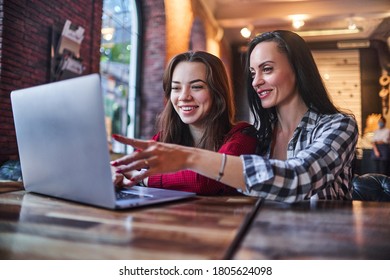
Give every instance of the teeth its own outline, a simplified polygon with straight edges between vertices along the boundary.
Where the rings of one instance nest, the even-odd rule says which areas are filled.
[[[184,111],[189,111],[195,108],[193,107],[182,107],[180,108]]]
[[[260,96],[263,96],[269,93],[271,91],[264,91],[260,93]]]

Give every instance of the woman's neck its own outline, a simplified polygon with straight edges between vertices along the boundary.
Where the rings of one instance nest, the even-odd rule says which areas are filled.
[[[271,157],[276,159],[283,160],[287,160],[287,150],[288,144],[291,139],[296,128],[299,124],[303,116],[306,112],[308,108],[303,102],[297,102],[293,106],[277,107],[277,114],[278,120],[273,130],[273,136],[271,148]]]
[[[205,128],[191,125],[189,125],[189,128],[192,136],[194,140],[194,145],[197,146],[198,146],[205,132]]]
[[[299,124],[302,119],[303,115],[307,112],[308,108],[301,98],[299,97],[285,106],[278,106],[276,109],[278,120],[279,129],[290,134],[294,133],[293,132]]]

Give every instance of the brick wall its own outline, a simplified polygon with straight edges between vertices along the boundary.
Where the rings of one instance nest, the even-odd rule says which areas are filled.
[[[64,0],[60,1],[42,0],[37,1],[29,0],[20,0],[6,1],[0,0],[0,130],[0,163],[10,159],[18,158],[17,148],[10,101],[10,94],[12,90],[46,83],[50,81],[50,70],[51,56],[50,52],[52,33],[52,29],[61,32],[65,22],[68,18],[72,23],[85,28],[85,36],[81,46],[80,53],[85,69],[84,74],[99,72],[99,56],[102,7],[102,0]]]
[[[162,84],[162,77],[165,66],[166,54],[166,30],[165,25],[166,21],[164,1],[160,0],[142,0],[142,6],[143,34],[142,47],[143,51],[142,54],[141,97],[140,120],[140,138],[150,139],[155,133],[155,128],[156,116],[163,110],[164,94]]]
[[[199,0],[142,0],[143,38],[142,69],[141,88],[140,129],[139,138],[150,139],[156,132],[155,124],[157,115],[162,111],[164,104],[164,94],[162,86],[162,81],[164,69],[168,60],[175,54],[189,50],[194,43],[189,41],[191,36],[204,42],[196,42],[196,48],[204,49],[213,53],[213,51],[207,48],[206,42],[211,41],[220,46],[215,54],[222,58],[229,70],[230,64],[230,57],[229,50],[223,46],[223,43],[215,41],[216,35],[218,31],[209,19]],[[201,26],[203,28],[196,28],[192,29],[194,22],[197,27]]]
[[[74,24],[85,28],[85,36],[81,46],[80,54],[85,68],[84,74],[99,72],[100,48],[100,37],[102,9],[102,0],[64,0],[60,1],[42,0],[16,0],[10,1],[0,0],[0,164],[9,159],[16,159],[18,155],[10,101],[10,94],[12,90],[46,83],[50,81],[51,57],[50,53],[52,30],[62,31],[64,23],[68,19]],[[177,45],[179,40],[185,41],[189,49],[189,33],[185,36],[179,36],[173,41],[166,41],[166,17],[165,2],[171,0],[137,0],[141,5],[142,32],[141,77],[139,111],[139,137],[149,139],[156,132],[155,127],[156,116],[162,111],[164,104],[162,82],[163,73],[167,59],[167,45]],[[206,37],[215,37],[213,28],[205,18],[202,10],[200,15],[194,13],[203,23],[206,33]],[[192,7],[196,9],[201,8],[194,4],[197,0],[192,0]],[[202,34],[198,37],[205,38],[204,30],[201,30]],[[197,38],[197,34],[193,34]]]

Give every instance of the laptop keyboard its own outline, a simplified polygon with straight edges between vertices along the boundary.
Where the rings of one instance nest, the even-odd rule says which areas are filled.
[[[138,194],[129,193],[129,192],[118,191],[117,193],[116,191],[116,196],[117,200],[120,200],[132,198],[138,198],[142,197]]]
[[[116,192],[116,198],[117,200],[121,200],[135,198],[152,198],[153,196],[154,195],[143,193],[145,192],[140,192],[140,193],[136,190],[130,190],[126,189],[124,190],[120,190]]]

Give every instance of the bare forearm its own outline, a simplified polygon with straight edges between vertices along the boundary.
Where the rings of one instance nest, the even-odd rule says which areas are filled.
[[[152,141],[147,141],[127,138],[119,135],[115,135],[115,139],[120,142],[135,147],[138,151],[114,161],[111,164],[116,167],[117,173],[125,174],[127,172],[144,168],[146,171],[134,177],[133,181],[139,181],[149,176],[156,174],[176,172],[180,170],[188,169],[215,180],[219,177],[223,155],[219,153],[206,150]],[[226,164],[223,169],[223,175],[220,181],[225,184],[238,189],[245,189],[243,173],[243,165],[241,159],[237,156],[227,156]]]
[[[219,153],[209,151],[200,149],[191,149],[187,158],[187,168],[205,176],[213,179],[217,179],[221,170],[222,161],[223,155]],[[220,181],[225,184],[238,189],[245,189],[245,185],[243,173],[243,167],[242,160],[237,156],[233,156],[227,155],[226,159],[226,163],[223,171],[223,175]]]

